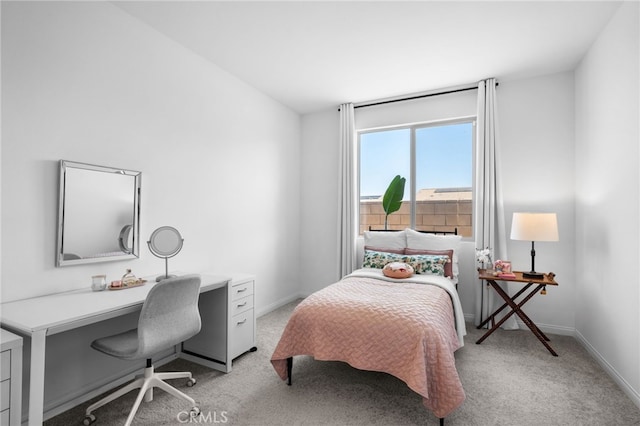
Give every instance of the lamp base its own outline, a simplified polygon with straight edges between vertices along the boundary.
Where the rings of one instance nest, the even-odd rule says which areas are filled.
[[[522,274],[523,278],[540,279],[540,280],[544,278],[544,274],[543,273],[539,273],[534,271],[529,271],[531,272],[523,272]]]

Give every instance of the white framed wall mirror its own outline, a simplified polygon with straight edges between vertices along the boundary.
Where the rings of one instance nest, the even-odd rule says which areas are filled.
[[[59,171],[59,198],[56,267],[82,264],[139,258],[139,232],[141,172],[117,168],[60,160]]]

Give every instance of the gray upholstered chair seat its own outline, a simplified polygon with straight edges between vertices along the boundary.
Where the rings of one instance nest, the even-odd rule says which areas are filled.
[[[137,329],[133,329],[119,334],[98,339],[91,343],[92,348],[109,355],[123,359],[134,359],[133,357],[137,354],[138,348],[138,333]]]

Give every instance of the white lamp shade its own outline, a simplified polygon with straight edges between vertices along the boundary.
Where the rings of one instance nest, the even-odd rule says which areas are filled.
[[[557,222],[557,218],[555,213],[514,213],[513,216],[511,231],[511,240],[540,241],[559,241]]]

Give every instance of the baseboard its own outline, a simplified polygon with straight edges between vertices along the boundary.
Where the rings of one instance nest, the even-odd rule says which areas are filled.
[[[256,310],[256,319],[271,312],[287,304],[297,300],[306,297],[303,295],[299,293],[289,296],[266,306]]]
[[[571,336],[575,336],[575,328],[571,327],[561,326],[541,323],[535,322],[536,326],[545,333],[560,335]],[[528,330],[527,325],[523,322],[517,319],[517,323],[520,329]]]
[[[604,357],[585,339],[583,335],[576,330],[574,336],[578,341],[591,355],[632,401],[640,409],[640,393],[631,386],[615,369],[612,365],[608,363]]]
[[[570,336],[575,336],[575,329],[571,327],[552,325],[548,324],[536,323],[537,326],[545,333]],[[475,314],[465,313],[464,316],[466,322],[474,324],[475,319]],[[524,330],[529,330],[525,323],[520,320],[517,320],[518,328]]]

